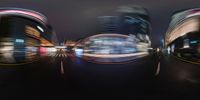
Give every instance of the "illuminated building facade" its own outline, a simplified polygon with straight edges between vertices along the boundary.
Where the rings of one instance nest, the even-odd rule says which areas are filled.
[[[90,39],[86,41],[84,45],[84,52],[95,54],[121,54],[134,53],[138,51],[137,49],[136,51],[136,44],[133,44],[133,40],[129,39],[130,38],[126,35],[114,34],[99,34],[101,35],[97,35],[87,38]]]
[[[176,13],[172,16],[172,20],[169,26],[169,28],[166,34],[165,41],[165,45],[168,49],[168,52],[180,57],[191,60],[198,61],[200,61],[197,59],[200,59],[200,8],[193,8],[195,9],[190,9],[182,11]]]
[[[97,62],[111,63],[120,62],[124,62],[148,55],[149,54],[148,51],[147,46],[148,48],[148,44],[142,43],[133,35],[128,35],[118,34],[109,33],[105,34],[99,34],[91,36],[83,40],[75,47],[76,56],[86,58],[86,60],[89,60]]]
[[[149,36],[151,30],[150,21],[147,10],[139,6],[133,6],[131,7],[125,6],[120,8],[118,11],[119,14],[114,16],[101,16],[99,17],[101,25],[101,34],[94,35],[80,41],[79,42],[76,46],[75,50],[76,54],[80,57],[87,58],[92,58],[92,61],[103,62],[110,62],[108,63],[116,62],[120,62],[127,61],[140,57],[142,57],[149,54],[149,50],[151,46],[151,42]]]
[[[43,46],[53,46],[56,44],[57,40],[56,35],[53,31],[50,25],[48,24],[47,19],[45,16],[37,12],[31,10],[15,8],[1,8],[0,11],[0,52],[2,55],[5,54],[4,51],[11,52],[13,53],[13,56],[17,57],[21,56],[15,60],[25,59],[23,55],[24,55],[31,54],[26,52],[38,52],[40,47]]]

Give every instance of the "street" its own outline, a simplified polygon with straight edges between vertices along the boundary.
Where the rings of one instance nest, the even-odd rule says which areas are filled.
[[[8,96],[6,97],[15,96],[30,96],[34,97],[41,96],[45,97],[52,96],[66,97],[71,96],[79,96],[85,97],[96,96],[117,96],[134,97],[133,93],[141,93],[149,87],[155,79],[155,70],[157,67],[157,59],[151,60],[155,55],[148,56],[146,57],[122,64],[99,64],[86,61],[82,59],[66,53],[61,52],[57,52],[59,53],[49,56],[44,56],[34,62],[26,64],[20,65],[14,65],[10,66],[6,65],[1,65],[1,88],[2,86],[1,92],[2,96]]]
[[[200,82],[199,65],[195,64],[193,64],[183,61],[182,59],[172,55],[162,55],[165,57],[162,57],[161,62],[161,67],[160,74],[158,79],[160,87],[158,91],[161,91],[161,95],[162,94],[168,99],[182,99],[191,100],[199,98],[199,92],[200,86],[199,88]]]
[[[86,98],[91,99],[107,98],[116,99],[126,99],[130,100],[135,99],[171,99],[184,98],[184,99],[197,97],[198,95],[199,83],[199,70],[198,65],[194,65],[184,62],[173,56],[168,55],[162,56],[160,60],[158,55],[154,54],[131,61],[126,63],[108,64],[101,64],[93,62],[88,62],[88,61],[78,57],[75,57],[72,53],[64,52],[57,52],[57,53],[49,55],[44,56],[37,60],[31,63],[20,65],[14,65],[10,66],[6,65],[1,65],[0,75],[1,83],[1,96],[6,98],[11,97],[17,97],[37,99],[38,97],[49,98],[56,98],[61,99],[68,98],[73,100],[76,99]],[[158,67],[160,61],[160,68],[158,70]]]

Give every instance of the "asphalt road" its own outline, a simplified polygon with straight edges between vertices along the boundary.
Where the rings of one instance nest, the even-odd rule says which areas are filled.
[[[114,64],[100,64],[92,62],[89,62],[81,58],[74,57],[72,56],[68,56],[69,59],[67,59],[63,60],[64,70],[63,79],[64,77],[64,83],[69,85],[71,87],[64,89],[67,90],[71,90],[70,95],[74,97],[78,95],[82,97],[103,97],[101,96],[108,97],[113,97],[120,98],[118,97],[127,98],[144,98],[143,94],[144,95],[148,95],[152,89],[150,89],[154,84],[156,77],[155,75],[158,63],[158,59],[156,55],[152,55],[145,57],[131,61],[131,62],[124,63],[118,64],[120,63]]]
[[[160,73],[158,76],[158,83],[157,83],[159,86],[158,91],[160,91],[160,97],[164,97],[169,100],[181,99],[184,100],[198,100],[200,96],[199,97],[200,87],[200,73],[199,75],[200,69],[200,65],[196,64],[190,63],[187,61],[172,55],[169,55],[163,54],[160,62],[161,70],[160,68]]]
[[[72,54],[63,52],[59,52],[48,56],[43,56],[39,59],[30,63],[21,65],[10,66],[6,65],[0,65],[0,94],[2,98],[10,98],[14,97],[28,100],[49,99],[64,100],[87,99],[91,100],[108,98],[112,100],[116,99],[125,100],[136,100],[140,99],[151,100],[153,99],[158,100],[170,100],[175,99],[192,100],[199,96],[198,95],[200,88],[200,73],[199,75],[200,70],[199,65],[192,64],[183,61],[174,56],[164,55],[160,57],[156,54],[151,55],[134,60],[126,63],[108,64],[100,64],[93,62],[89,62],[81,58],[76,57]]]

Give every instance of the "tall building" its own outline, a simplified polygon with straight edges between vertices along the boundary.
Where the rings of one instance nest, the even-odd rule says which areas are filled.
[[[200,58],[200,8],[192,8],[194,9],[190,9],[179,11],[173,14],[172,19],[169,25],[169,27],[166,33],[165,40],[165,45],[168,49],[168,52],[180,57],[191,60],[192,59],[196,61]]]
[[[101,16],[99,17],[100,23],[101,33],[118,33],[119,31],[119,17],[117,16]]]
[[[148,11],[144,8],[140,6],[121,6],[123,7],[119,7],[118,14],[117,16],[101,16],[99,17],[101,25],[101,32],[99,33],[109,33],[129,35],[133,35],[141,42],[148,43],[149,45],[151,44],[150,37],[151,29],[150,18],[148,14]]]
[[[151,44],[149,37],[151,31],[150,18],[148,14],[148,11],[144,8],[140,6],[123,6],[119,8],[120,15],[119,17],[120,23],[119,21],[120,25],[120,29],[119,29],[121,34],[134,35],[142,42],[145,42]]]
[[[149,35],[151,31],[150,20],[150,18],[148,14],[148,11],[144,8],[140,6],[121,6],[123,7],[119,7],[118,14],[119,15],[113,16],[100,16],[99,18],[101,26],[101,33],[117,33],[124,34],[129,35],[127,34],[132,34],[136,35],[140,33],[141,34],[145,34]]]
[[[119,8],[120,16],[119,15],[120,19],[121,31],[119,31],[123,34],[137,34],[139,33],[143,34],[147,34],[149,35],[151,30],[150,21],[149,14],[148,16],[148,11],[144,8],[140,6],[123,6]]]

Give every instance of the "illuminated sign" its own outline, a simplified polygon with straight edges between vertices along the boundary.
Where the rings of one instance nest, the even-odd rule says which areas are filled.
[[[26,34],[30,36],[35,38],[40,39],[40,32],[36,29],[30,26],[26,26],[25,29]]]
[[[191,44],[195,44],[199,42],[197,41],[193,40],[195,41],[190,41]]]
[[[15,42],[20,43],[24,43],[24,40],[22,39],[16,39]]]
[[[183,44],[183,48],[189,48],[190,47],[189,43],[189,39],[184,39],[183,43],[184,42]]]
[[[39,26],[36,27],[42,32],[44,32],[44,29]]]

